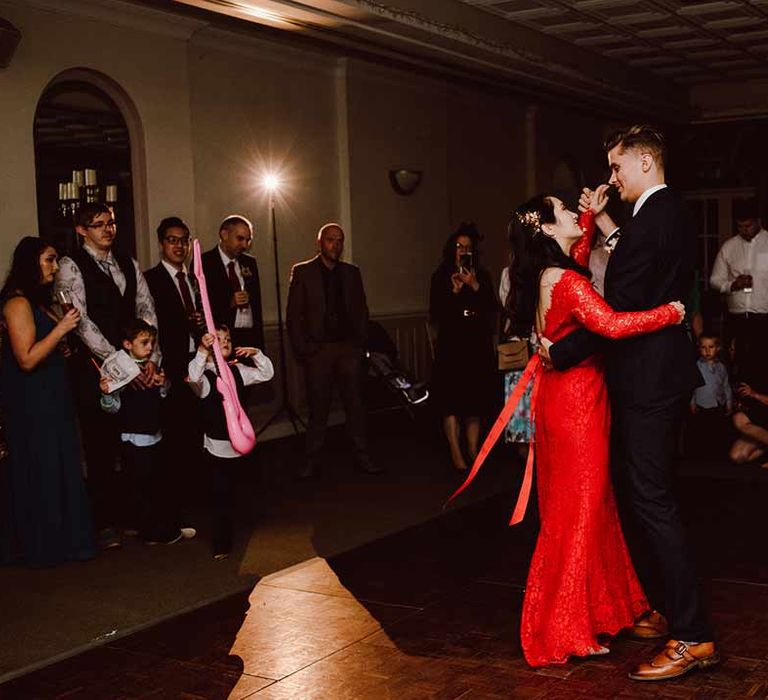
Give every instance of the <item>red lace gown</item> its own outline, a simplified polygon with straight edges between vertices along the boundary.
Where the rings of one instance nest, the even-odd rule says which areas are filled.
[[[522,648],[527,662],[535,667],[566,662],[571,655],[584,656],[598,648],[597,634],[615,634],[650,608],[629,557],[618,516],[609,472],[610,411],[601,357],[591,357],[567,371],[545,371],[542,375],[536,409],[536,459],[541,528],[528,575],[521,625]],[[543,335],[554,342],[582,325],[599,334],[615,339],[656,331],[677,321],[678,314],[670,304],[645,312],[615,313],[592,287],[588,280],[574,271],[565,271],[552,289],[551,304],[544,320]],[[587,264],[592,236],[588,234],[575,244],[571,255],[582,264]]]

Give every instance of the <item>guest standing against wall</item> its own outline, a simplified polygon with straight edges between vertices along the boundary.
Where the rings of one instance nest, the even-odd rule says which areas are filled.
[[[219,228],[219,244],[201,256],[215,325],[227,325],[231,331],[233,347],[254,347],[263,350],[265,345],[264,340],[261,294],[257,260],[246,252],[251,247],[253,236],[253,227],[250,221],[241,215],[231,215],[223,220]]]
[[[443,260],[431,277],[429,321],[437,331],[437,338],[430,390],[433,404],[443,417],[443,427],[449,444],[452,462],[455,469],[462,471],[468,469],[460,444],[460,426],[464,424],[468,456],[473,462],[479,450],[480,418],[490,412],[498,401],[496,395],[496,367],[492,341],[493,318],[499,307],[489,274],[478,265],[477,245],[479,236],[473,224],[462,224],[446,241],[443,252]]]
[[[157,322],[154,303],[145,279],[136,260],[113,249],[117,234],[116,224],[112,210],[103,203],[91,203],[81,207],[75,216],[75,228],[83,246],[70,256],[62,258],[55,282],[55,290],[68,293],[74,306],[81,314],[77,329],[79,339],[73,359],[76,398],[87,468],[87,482],[100,544],[105,549],[121,546],[121,537],[117,528],[123,512],[122,496],[117,471],[120,438],[116,419],[102,411],[99,405],[101,394],[99,387],[100,375],[93,363],[98,364],[121,348],[121,328],[138,317],[156,328]],[[161,359],[160,349],[156,345],[151,356],[143,365],[142,373],[133,382],[134,389],[143,390],[150,386]],[[120,523],[132,527],[132,523]]]
[[[310,260],[294,265],[291,274],[286,317],[289,338],[296,359],[303,366],[310,414],[306,437],[306,461],[299,473],[300,478],[309,478],[318,472],[334,385],[338,386],[346,413],[347,428],[354,447],[357,466],[363,471],[374,474],[383,470],[370,459],[365,422],[365,411],[361,394],[362,362],[367,340],[369,315],[360,269],[342,260],[345,233],[339,224],[329,222],[319,230],[317,237],[318,254]]]
[[[0,510],[0,560],[6,563],[20,560],[33,567],[51,566],[64,561],[87,559],[95,555],[88,503],[84,486],[74,407],[65,362],[67,337],[77,326],[82,316],[76,308],[68,309],[59,319],[52,312],[52,285],[59,265],[56,250],[39,238],[25,237],[16,248],[8,277],[0,295],[7,335],[4,339],[0,377],[3,412],[10,456],[3,466],[2,503]]]

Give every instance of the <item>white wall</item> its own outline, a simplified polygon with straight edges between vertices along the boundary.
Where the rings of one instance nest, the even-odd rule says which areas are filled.
[[[146,206],[150,223],[156,222],[171,209],[192,220],[192,165],[186,49],[183,24],[159,23],[150,17],[134,17],[133,26],[120,26],[118,7],[104,8],[104,20],[68,12],[68,7],[77,10],[77,4],[61,0],[56,4],[60,10],[38,9],[31,3],[0,2],[0,15],[14,24],[22,33],[22,40],[10,66],[0,72],[0,163],[0,263],[2,274],[6,271],[8,258],[20,236],[37,233],[33,130],[33,118],[38,101],[48,83],[62,71],[73,68],[84,68],[103,73],[120,85],[132,100],[142,122],[146,149],[147,181]],[[137,240],[143,237],[144,249],[155,253],[151,231],[137,231]]]
[[[294,45],[290,33],[278,41],[253,32],[235,32],[139,6],[83,0],[0,0],[0,15],[19,27],[24,37],[9,68],[0,71],[0,252],[3,274],[16,240],[37,228],[32,124],[37,101],[51,78],[75,66],[104,74],[125,92],[135,108],[144,139],[145,173],[134,173],[135,181],[145,180],[146,231],[136,231],[141,261],[145,266],[158,260],[154,229],[161,217],[181,215],[208,248],[215,243],[218,224],[228,213],[239,212],[252,219],[257,229],[253,250],[261,265],[265,320],[275,321],[276,305],[267,201],[259,182],[265,170],[280,170],[286,184],[277,205],[282,297],[285,304],[290,265],[313,255],[316,231],[326,221],[339,220],[347,230],[348,258],[361,266],[373,314],[419,313],[427,308],[429,278],[439,259],[444,240],[460,221],[475,221],[484,237],[485,264],[496,280],[506,261],[505,224],[526,193],[526,102],[489,89]],[[598,119],[570,119],[564,111],[543,109],[536,132],[535,161],[541,160],[542,186],[548,166],[567,151],[591,150],[580,137],[595,141],[594,151],[599,154]],[[420,188],[408,198],[395,193],[389,185],[388,170],[403,167],[424,171]]]
[[[189,57],[197,235],[210,246],[216,241],[219,222],[229,213],[239,212],[251,219],[257,229],[251,252],[259,259],[265,321],[276,320],[273,253],[266,195],[260,181],[268,170],[280,173],[282,183],[276,206],[282,299],[285,304],[291,264],[314,256],[316,234],[322,223],[339,220],[341,188],[337,152],[337,109],[335,95],[335,59],[227,34],[212,29],[198,33],[190,43]]]

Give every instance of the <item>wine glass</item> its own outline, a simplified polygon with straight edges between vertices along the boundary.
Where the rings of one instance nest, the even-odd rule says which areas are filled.
[[[56,291],[55,296],[56,301],[60,307],[62,311],[62,315],[66,315],[70,311],[74,309],[74,305],[72,301],[70,292],[64,289]]]

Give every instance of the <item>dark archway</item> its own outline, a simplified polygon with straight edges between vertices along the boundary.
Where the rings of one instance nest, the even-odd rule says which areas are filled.
[[[65,254],[77,244],[72,223],[72,213],[79,204],[92,200],[113,202],[119,227],[118,248],[135,257],[137,253],[136,220],[134,213],[134,184],[131,135],[122,110],[107,92],[88,80],[59,76],[44,90],[37,107],[34,122],[34,134],[39,236],[49,239]],[[86,186],[94,172],[96,185],[91,187]],[[78,179],[82,186],[76,187]]]

